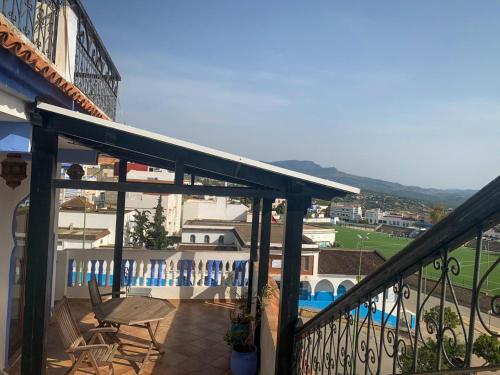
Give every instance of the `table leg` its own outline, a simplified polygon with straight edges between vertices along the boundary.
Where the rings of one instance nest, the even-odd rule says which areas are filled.
[[[152,330],[151,323],[146,323],[147,328],[151,338],[151,340],[157,351],[161,354],[165,353],[164,352],[164,351],[161,346],[161,345],[156,339],[156,337],[155,337],[159,327],[160,323],[160,321],[158,321],[154,331]]]

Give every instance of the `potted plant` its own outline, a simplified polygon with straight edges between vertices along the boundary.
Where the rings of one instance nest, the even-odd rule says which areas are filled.
[[[253,335],[250,333],[246,334],[241,332],[229,330],[226,334],[225,339],[226,343],[232,347],[230,366],[231,371],[233,375],[255,375],[257,372],[257,350],[253,342]]]
[[[250,334],[250,325],[253,320],[253,316],[243,311],[244,310],[235,309],[230,312],[230,317],[231,323],[230,332],[234,340],[239,340],[241,344],[245,341]]]

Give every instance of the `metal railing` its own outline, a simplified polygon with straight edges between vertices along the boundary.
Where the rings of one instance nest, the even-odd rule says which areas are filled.
[[[57,29],[57,21],[60,4],[60,0],[3,0],[0,4],[0,12],[44,54],[53,62],[55,61],[55,56]]]
[[[483,259],[482,233],[500,222],[500,177],[498,177],[419,238],[412,242],[375,272],[364,279],[331,305],[296,330],[294,346],[294,374],[345,374],[434,373],[438,371],[491,370],[500,368],[500,360],[491,353],[498,349],[500,306],[499,288],[486,287],[487,278],[498,277],[500,255],[491,253]],[[469,288],[455,288],[453,278],[466,273],[470,281]],[[428,280],[424,288],[423,271],[425,267],[431,268],[439,275],[435,281]],[[454,253],[458,247],[476,237],[476,249],[464,248]],[[386,303],[388,294],[393,291],[395,296],[394,303]],[[410,319],[407,311],[415,311],[415,320]]]
[[[112,119],[115,119],[118,91],[118,84],[121,79],[119,73],[84,8],[79,0],[71,0],[69,1],[78,19],[78,25],[74,80],[75,85],[81,90],[101,109]]]

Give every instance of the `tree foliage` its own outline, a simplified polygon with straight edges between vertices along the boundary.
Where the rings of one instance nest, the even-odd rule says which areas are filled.
[[[460,323],[460,319],[457,313],[456,313],[449,307],[444,307],[444,318],[443,325],[452,329],[456,328]],[[439,324],[439,318],[440,306],[434,306],[429,310],[424,312],[423,317],[424,322],[428,323],[429,322],[434,322],[435,324]]]
[[[424,345],[419,346],[418,351],[418,355],[416,367],[417,372],[431,372],[436,370],[438,344],[433,339],[427,338]],[[443,351],[441,357],[441,363],[443,370],[452,366],[446,361],[445,353],[453,364],[453,366],[461,366],[465,353],[465,345],[459,341],[453,346],[447,338],[443,342]],[[401,363],[403,368],[403,374],[411,371],[413,360],[413,352],[411,346],[408,345],[404,354],[401,359]]]
[[[163,212],[162,199],[161,194],[158,199],[158,200],[153,219],[148,228],[147,233],[146,248],[151,249],[160,250],[166,248],[170,243],[167,237],[167,232],[164,225],[166,220],[166,218]]]
[[[135,210],[133,217],[134,221],[134,225],[131,234],[131,239],[134,246],[141,247],[145,247],[147,240],[147,232],[149,228],[150,224],[149,217],[150,211],[142,211]]]
[[[280,203],[280,204],[276,206],[275,210],[277,215],[281,215],[285,214],[285,203],[284,202]]]
[[[444,218],[447,214],[446,207],[442,204],[436,204],[438,205],[434,206],[430,214],[430,217],[432,224],[435,224]]]
[[[500,365],[500,341],[498,338],[484,334],[481,334],[478,338],[473,345],[473,353],[478,356],[486,360],[489,365]]]

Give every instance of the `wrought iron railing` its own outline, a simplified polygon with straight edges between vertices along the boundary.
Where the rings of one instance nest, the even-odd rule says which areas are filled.
[[[487,260],[482,244],[482,233],[500,222],[500,177],[498,177],[418,239],[412,242],[375,272],[364,279],[326,309],[297,329],[294,346],[294,374],[346,374],[435,373],[439,371],[476,371],[500,369],[499,337],[500,333],[500,285],[486,287],[486,280],[493,278],[498,282],[500,254],[489,253]],[[452,280],[461,274],[467,274],[470,281],[470,288],[455,288]],[[453,252],[466,242],[476,238],[476,248]],[[423,276],[425,267],[432,268],[437,276],[436,280],[426,280]]]
[[[0,4],[0,12],[14,25],[45,55],[53,62],[55,61],[55,54],[57,30],[57,22],[60,0],[3,0]]]
[[[71,5],[78,18],[78,27],[75,64],[74,83],[83,92],[102,110],[111,118],[115,119],[118,90],[118,84],[121,79],[120,75],[84,8],[81,4],[79,0],[70,0]]]

